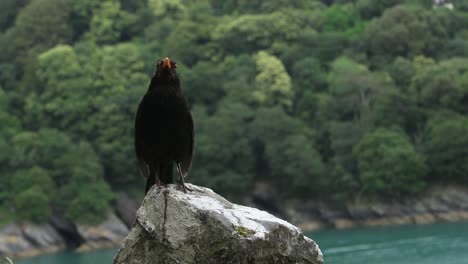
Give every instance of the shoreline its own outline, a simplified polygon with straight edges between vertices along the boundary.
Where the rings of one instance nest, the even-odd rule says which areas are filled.
[[[442,213],[434,215],[426,214],[408,216],[398,217],[393,217],[374,219],[361,220],[343,219],[337,219],[332,223],[328,223],[317,221],[302,222],[296,225],[305,233],[319,231],[325,229],[332,229],[341,230],[357,228],[376,227],[384,227],[404,225],[424,225],[440,223],[454,223],[468,221],[468,211],[454,211],[452,212]]]
[[[106,220],[100,224],[95,226],[81,225],[73,223],[72,229],[74,229],[76,233],[66,233],[58,227],[48,223],[44,224],[23,223],[19,224],[13,223],[0,227],[0,258],[8,257],[11,258],[27,258],[45,254],[49,254],[65,250],[71,250],[75,252],[82,252],[99,249],[119,247],[129,232],[129,228],[114,214],[109,214]],[[82,241],[77,245],[72,245],[78,240]]]
[[[285,214],[287,219],[298,226],[305,232],[315,231],[325,228],[344,229],[358,227],[368,227],[413,224],[428,224],[442,222],[459,222],[468,220],[468,189],[463,187],[453,186],[447,186],[447,187],[432,189],[416,197],[409,197],[404,199],[387,202],[334,204],[321,202],[305,201],[296,201],[292,202],[292,208],[288,209]]]
[[[274,210],[260,207],[260,203],[249,203],[254,207],[271,212],[297,226],[305,233],[317,231],[321,229],[345,229],[361,227],[393,226],[411,224],[420,225],[443,222],[455,222],[468,221],[468,189],[454,186],[430,190],[420,196],[408,198],[398,201],[387,202],[338,204],[319,201],[288,201],[287,209],[283,210],[278,204],[270,200],[267,204],[274,205]],[[18,224],[14,223],[0,227],[0,257],[30,257],[57,252],[68,249],[78,252],[83,252],[91,250],[119,247],[126,236],[133,221],[133,217],[139,204],[125,196],[124,201],[133,205],[117,204],[115,213],[110,213],[105,221],[98,225],[80,225],[72,222],[52,221],[47,224],[38,224],[28,223]],[[70,246],[77,241],[81,241],[76,246]]]

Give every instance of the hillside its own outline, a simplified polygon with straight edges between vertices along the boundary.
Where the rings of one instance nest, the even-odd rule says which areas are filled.
[[[138,175],[133,146],[133,125],[136,108],[147,87],[157,58],[169,56],[177,60],[182,81],[182,88],[192,107],[196,133],[195,158],[188,181],[211,188],[235,201],[241,201],[253,191],[256,183],[265,181],[278,200],[298,199],[312,201],[389,200],[416,195],[434,186],[449,184],[467,186],[468,164],[468,5],[464,0],[452,0],[450,8],[422,0],[315,0],[274,1],[158,0],[3,0],[0,4],[0,187],[0,224],[16,221],[46,222],[52,208],[63,208],[67,217],[82,223],[98,223],[104,219],[119,190],[141,198],[143,191],[143,179]]]

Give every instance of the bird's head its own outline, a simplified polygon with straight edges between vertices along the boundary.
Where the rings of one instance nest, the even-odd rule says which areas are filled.
[[[175,61],[170,59],[167,56],[166,58],[158,60],[156,66],[154,77],[161,81],[169,82],[174,81],[178,81],[178,75],[176,69],[177,69],[177,65]]]

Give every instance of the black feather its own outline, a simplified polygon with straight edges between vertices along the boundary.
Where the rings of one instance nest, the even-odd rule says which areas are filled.
[[[194,129],[193,122],[189,107],[187,102],[181,91],[179,78],[176,71],[176,63],[170,60],[170,67],[163,67],[162,59],[157,65],[156,71],[152,79],[147,91],[139,105],[136,116],[135,125],[135,149],[141,171],[147,179],[146,191],[155,183],[169,184],[173,182],[172,174],[174,162],[181,165],[183,175],[185,176],[190,169],[192,161],[194,140]],[[145,173],[149,167],[149,174]]]

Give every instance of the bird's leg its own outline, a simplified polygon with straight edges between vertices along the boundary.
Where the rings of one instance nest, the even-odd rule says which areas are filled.
[[[182,175],[182,171],[180,167],[180,164],[176,162],[177,170],[179,174],[180,178],[179,184],[180,184],[182,188],[184,193],[187,193],[187,189],[189,191],[194,191],[185,185],[184,176]]]
[[[160,171],[162,170],[161,166],[158,166],[157,174],[155,178],[156,178],[156,183],[155,183],[159,189],[162,185],[162,187],[166,187],[166,185],[161,183],[160,176],[162,172]]]
[[[159,189],[161,186],[161,182],[159,178],[160,177],[156,177],[155,180],[155,184]]]

